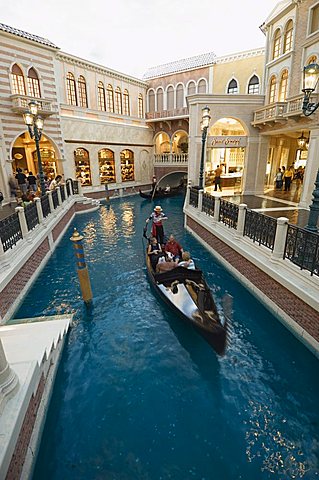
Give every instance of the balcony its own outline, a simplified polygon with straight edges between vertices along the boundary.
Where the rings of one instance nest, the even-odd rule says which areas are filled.
[[[163,153],[161,154],[154,154],[154,164],[157,165],[170,165],[177,166],[175,165],[183,166],[187,166],[188,164],[188,153],[174,154],[176,153]]]
[[[150,120],[152,121],[156,120],[170,119],[184,117],[188,117],[189,114],[187,106],[182,108],[178,108],[170,110],[159,111],[155,112],[150,112],[146,113],[146,120]]]
[[[287,107],[288,106],[287,102],[278,102],[271,104],[264,107],[255,111],[254,115],[253,126],[264,125],[272,125],[276,123],[282,123],[286,121],[286,117]]]
[[[12,105],[12,110],[17,113],[23,114],[29,107],[28,105],[30,101],[37,102],[39,114],[45,117],[52,115],[56,113],[52,106],[52,101],[46,99],[33,97],[24,95],[14,94],[16,95],[11,95]]]

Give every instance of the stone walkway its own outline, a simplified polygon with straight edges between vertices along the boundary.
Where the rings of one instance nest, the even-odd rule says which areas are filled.
[[[9,216],[13,213],[15,212],[15,208],[17,205],[17,203],[15,202],[10,203],[12,204],[7,204],[2,206],[2,208],[0,208],[0,220],[1,220]]]

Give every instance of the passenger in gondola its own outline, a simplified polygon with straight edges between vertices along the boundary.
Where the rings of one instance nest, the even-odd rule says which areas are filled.
[[[152,268],[155,270],[159,259],[162,255],[163,254],[161,246],[155,237],[151,237],[150,243],[148,247],[148,251],[147,252],[151,262]]]
[[[183,252],[183,248],[182,247],[175,239],[174,235],[171,234],[165,246],[165,252],[167,253],[169,252],[173,254],[174,260],[175,261],[179,261],[181,257]]]
[[[151,219],[152,221],[152,236],[156,238],[158,242],[162,245],[164,244],[164,237],[163,220],[166,220],[167,218],[162,209],[160,206],[155,206],[154,210],[150,216],[146,221],[146,225]]]
[[[189,269],[194,269],[195,271],[195,265],[193,260],[192,260],[189,252],[186,251],[182,253],[182,261],[178,263],[178,266],[182,266]]]
[[[158,262],[156,266],[156,271],[157,273],[161,273],[169,271],[177,267],[178,265],[178,263],[174,261],[173,255],[169,252],[168,254],[167,252],[166,258],[164,257],[159,258]]]

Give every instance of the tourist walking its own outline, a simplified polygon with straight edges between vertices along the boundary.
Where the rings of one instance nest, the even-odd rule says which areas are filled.
[[[275,183],[276,189],[281,189],[283,185],[283,175],[281,169],[282,168],[278,168],[278,170],[275,177]]]
[[[214,173],[215,173],[215,180],[214,178],[215,187],[214,189],[216,192],[218,187],[220,191],[222,191],[221,182],[221,175],[223,172],[222,167],[221,169],[219,165],[217,165],[217,167]]]
[[[18,183],[18,188],[21,190],[22,194],[26,194],[27,190],[27,178],[25,174],[23,173],[21,168],[17,168],[17,173],[15,177]]]
[[[35,192],[37,191],[37,179],[30,170],[28,177],[27,178],[29,189]]]
[[[284,176],[284,191],[290,191],[291,184],[294,176],[294,171],[292,167],[291,166],[285,171]]]

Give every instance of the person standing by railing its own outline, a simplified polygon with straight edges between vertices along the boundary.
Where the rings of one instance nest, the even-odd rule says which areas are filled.
[[[292,166],[288,166],[290,167],[285,171],[284,176],[284,190],[285,192],[290,191],[291,184],[294,176],[294,171]]]

